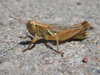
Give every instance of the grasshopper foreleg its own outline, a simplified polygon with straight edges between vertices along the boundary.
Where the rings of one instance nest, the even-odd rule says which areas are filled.
[[[28,35],[28,31],[25,36],[26,37],[20,36],[18,37],[20,38],[26,39],[26,38]]]

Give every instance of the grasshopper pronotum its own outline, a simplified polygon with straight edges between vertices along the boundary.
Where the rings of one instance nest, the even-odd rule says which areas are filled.
[[[89,23],[86,21],[83,22],[78,24],[75,24],[69,27],[65,26],[61,26],[54,24],[45,24],[37,22],[35,22],[32,20],[30,20],[25,23],[25,21],[24,21],[13,12],[6,6],[3,4],[1,4],[5,7],[17,17],[19,19],[13,18],[21,22],[26,25],[26,27],[29,33],[33,36],[35,36],[36,33],[37,35],[32,41],[29,45],[28,48],[21,50],[24,52],[29,49],[32,44],[32,43],[36,42],[39,38],[40,37],[42,37],[47,40],[56,40],[57,42],[57,52],[61,54],[61,55],[65,54],[61,51],[59,51],[59,41],[63,41],[67,40],[71,38],[78,39],[84,39],[88,34],[89,33],[85,30],[88,30],[90,27]],[[27,32],[26,37],[23,38],[26,38],[28,33]]]

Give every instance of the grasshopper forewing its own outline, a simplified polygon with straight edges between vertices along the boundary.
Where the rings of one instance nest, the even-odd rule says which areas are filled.
[[[21,22],[26,25],[26,27],[29,33],[33,36],[35,36],[36,33],[37,35],[32,41],[29,45],[28,48],[21,50],[24,52],[29,49],[32,44],[32,43],[36,42],[39,38],[40,37],[42,37],[47,40],[56,40],[57,42],[57,52],[61,54],[61,55],[65,54],[61,51],[59,51],[59,41],[64,41],[70,39],[71,38],[75,39],[73,38],[78,39],[84,39],[88,34],[89,33],[85,30],[88,30],[90,27],[89,23],[86,21],[83,22],[78,24],[74,24],[73,26],[66,27],[68,26],[59,26],[58,24],[58,26],[55,24],[45,24],[37,22],[35,22],[32,20],[30,20],[25,23],[25,21],[24,21],[13,12],[6,6],[3,4],[1,4],[5,7],[15,15],[18,19],[14,18],[15,19]],[[26,36],[26,38],[28,34],[27,32]]]

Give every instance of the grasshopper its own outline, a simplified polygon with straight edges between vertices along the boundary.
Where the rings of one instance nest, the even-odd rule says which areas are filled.
[[[89,25],[88,21],[84,21],[81,23],[75,24],[71,26],[67,27],[69,26],[62,26],[55,24],[45,24],[37,22],[35,22],[32,20],[30,20],[26,22],[24,21],[13,12],[6,6],[3,4],[1,4],[5,7],[17,17],[19,19],[13,18],[23,23],[26,27],[28,31],[28,33],[26,35],[26,37],[22,37],[25,38],[26,38],[28,34],[29,32],[31,35],[35,37],[30,44],[29,45],[27,48],[22,50],[22,52],[24,52],[28,50],[34,42],[35,42],[40,38],[38,37],[42,37],[47,40],[56,40],[57,46],[57,52],[61,54],[62,55],[65,53],[61,51],[59,51],[59,41],[64,41],[70,39],[70,38],[75,39],[84,39],[88,34],[89,33],[85,30],[88,30],[90,27],[90,23]],[[35,36],[36,34],[37,35],[36,38]]]

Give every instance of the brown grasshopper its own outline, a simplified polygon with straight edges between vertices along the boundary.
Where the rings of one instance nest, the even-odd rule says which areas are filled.
[[[24,52],[28,50],[32,44],[38,40],[40,36],[41,37],[42,37],[47,40],[56,40],[57,44],[57,52],[61,54],[61,55],[65,54],[61,51],[59,51],[59,41],[64,41],[70,39],[70,38],[75,39],[84,39],[88,34],[89,33],[85,30],[88,30],[90,28],[90,24],[86,21],[82,22],[83,23],[75,24],[74,25],[67,27],[69,26],[60,26],[56,24],[45,24],[37,22],[35,22],[32,20],[30,20],[25,23],[25,21],[24,21],[13,12],[6,6],[3,4],[1,4],[5,7],[17,17],[19,19],[13,18],[21,22],[26,25],[26,27],[29,33],[33,36],[35,36],[35,33],[37,35],[32,41],[27,48],[22,50]],[[26,37],[23,38],[26,38],[28,34],[27,32]]]

